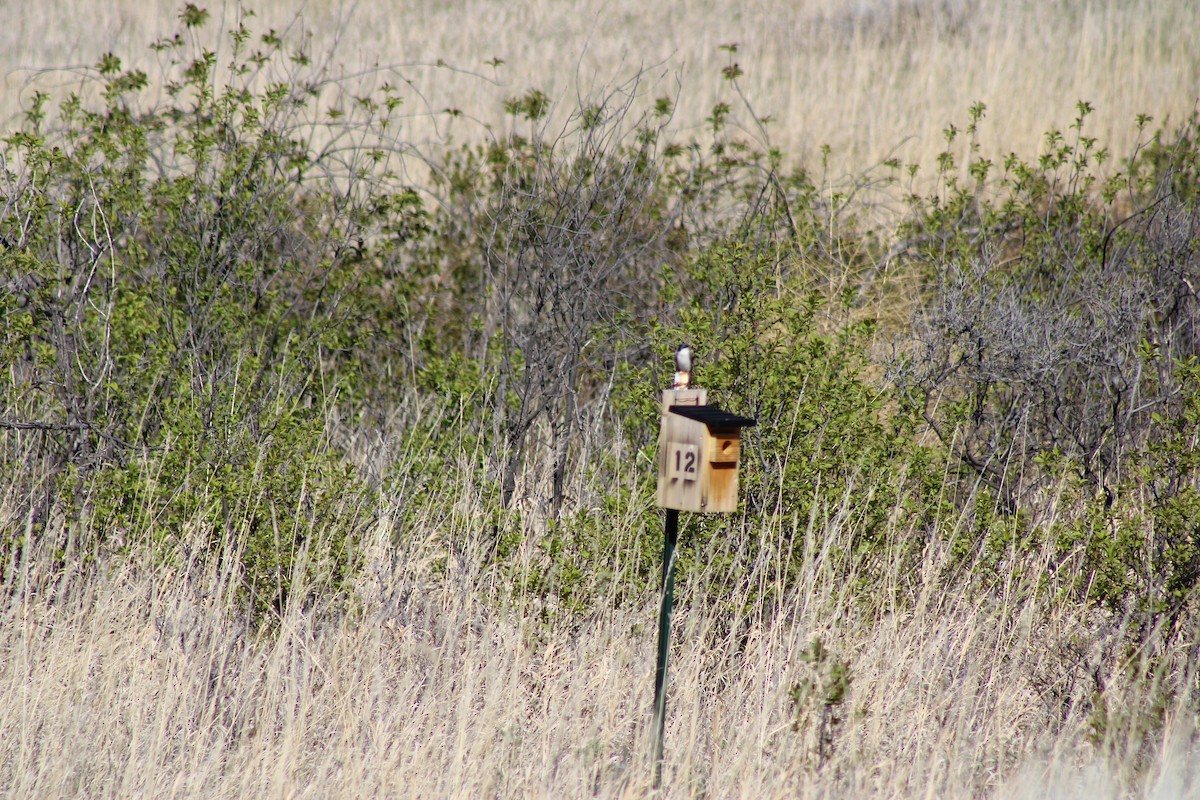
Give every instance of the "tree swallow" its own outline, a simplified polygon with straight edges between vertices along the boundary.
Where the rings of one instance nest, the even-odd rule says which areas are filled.
[[[675,354],[675,365],[677,371],[690,373],[692,368],[692,352],[690,347],[685,344],[680,345]]]
[[[675,354],[675,365],[676,369],[673,388],[677,390],[683,389],[687,389],[690,381],[690,373],[692,369],[692,352],[690,347],[683,343],[677,350]]]

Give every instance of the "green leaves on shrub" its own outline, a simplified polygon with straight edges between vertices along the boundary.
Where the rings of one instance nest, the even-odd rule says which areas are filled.
[[[428,157],[431,177],[421,193],[398,178],[396,159],[413,153],[394,133],[403,98],[391,84],[358,94],[272,30],[260,35],[236,21],[223,48],[206,38],[207,11],[186,4],[176,33],[153,44],[164,71],[153,77],[106,53],[81,91],[56,100],[35,92],[23,124],[0,150],[0,472],[36,537],[66,519],[92,552],[134,530],[168,559],[186,546],[238,564],[249,606],[265,614],[308,592],[337,590],[356,568],[355,539],[371,519],[376,491],[391,496],[399,537],[461,491],[461,470],[469,470],[477,531],[455,556],[477,558],[517,596],[537,599],[547,620],[581,616],[656,585],[659,516],[652,503],[659,392],[670,383],[670,354],[684,341],[697,353],[694,379],[718,405],[759,420],[745,435],[740,515],[689,520],[680,553],[683,585],[710,598],[747,598],[728,618],[777,612],[798,582],[807,531],[842,533],[819,555],[832,570],[856,577],[864,604],[915,588],[927,542],[948,544],[946,581],[1009,576],[1021,556],[1046,543],[1057,585],[1089,601],[1173,614],[1192,603],[1200,565],[1196,444],[1200,323],[1196,120],[1171,137],[1158,134],[1118,166],[1086,131],[1087,103],[1065,134],[1051,131],[1039,158],[994,164],[978,155],[983,104],[971,107],[964,165],[960,130],[950,125],[936,193],[912,199],[899,239],[856,220],[858,186],[817,188],[802,167],[786,174],[760,117],[740,125],[733,105],[718,98],[698,140],[671,141],[672,98],[644,98],[638,77],[559,116],[537,88],[505,101],[511,133]],[[365,429],[397,416],[416,456],[360,475],[330,439],[331,420]],[[883,329],[859,304],[896,274],[915,287],[910,330]],[[1054,525],[1036,528],[1052,486],[1072,509]],[[743,72],[731,52],[723,73],[735,94]],[[879,364],[879,343],[894,343],[897,357]],[[427,402],[427,417],[402,406],[414,398]],[[7,567],[20,548],[0,540]]]
[[[223,65],[193,37],[177,36],[156,46],[167,62],[165,102],[146,91],[147,78],[109,54],[97,66],[91,90],[64,99],[51,126],[40,95],[22,130],[5,137],[2,166],[8,191],[0,222],[8,233],[0,260],[0,311],[6,320],[0,340],[7,367],[0,381],[0,419],[4,419],[6,473],[52,476],[55,493],[16,490],[36,520],[67,512],[97,541],[114,530],[143,529],[161,544],[198,529],[216,554],[230,548],[241,562],[249,598],[258,610],[282,605],[303,553],[335,585],[353,564],[350,543],[365,519],[364,489],[325,440],[325,416],[337,396],[351,387],[364,359],[352,350],[375,326],[354,304],[376,292],[377,278],[363,270],[361,239],[404,218],[412,204],[388,204],[372,196],[379,163],[364,146],[349,154],[315,148],[301,136],[326,75],[298,73],[277,38],[265,37],[263,50],[248,51],[249,31],[234,30],[234,61]],[[180,18],[188,29],[203,27],[207,13],[189,4]],[[367,105],[353,124],[386,125],[376,105]],[[28,452],[38,452],[38,464],[15,465]]]
[[[1175,613],[1194,597],[1197,544],[1194,459],[1196,423],[1190,410],[1196,390],[1195,358],[1200,332],[1200,211],[1187,178],[1196,164],[1195,119],[1186,124],[1167,148],[1160,133],[1116,173],[1103,173],[1108,157],[1083,130],[1090,107],[1083,102],[1068,135],[1049,133],[1044,154],[1034,164],[1010,157],[997,183],[959,184],[950,155],[942,193],[915,203],[906,243],[913,261],[926,276],[926,297],[913,316],[911,338],[902,343],[889,371],[906,400],[963,468],[995,501],[977,506],[957,545],[970,563],[1001,576],[1015,558],[1050,537],[1055,555],[1051,582],[1110,608]],[[1028,515],[1046,514],[1050,505],[1071,511],[1043,531],[1032,530]]]
[[[908,532],[932,521],[936,495],[932,456],[913,442],[911,421],[893,408],[888,391],[870,380],[867,350],[875,328],[872,320],[847,320],[848,308],[835,306],[789,271],[795,263],[787,248],[768,253],[735,241],[719,242],[689,262],[685,276],[664,275],[664,283],[686,286],[674,325],[655,326],[644,333],[656,358],[653,365],[631,372],[614,404],[631,412],[628,436],[653,444],[658,422],[657,391],[669,381],[665,366],[678,343],[687,342],[694,350],[694,384],[709,389],[709,402],[758,420],[758,425],[745,431],[739,493],[742,511],[734,517],[701,517],[691,524],[685,543],[695,554],[714,596],[731,596],[734,585],[752,584],[761,549],[792,554],[794,561],[785,565],[782,581],[771,581],[772,591],[788,592],[795,584],[804,543],[786,540],[813,521],[819,529],[833,523],[850,529],[851,550],[830,554],[830,558],[852,560],[866,577],[884,553],[906,548],[914,559],[924,546]],[[762,598],[752,589],[748,595],[772,606],[784,597]],[[685,578],[692,562],[685,552],[680,565]],[[897,510],[906,512],[902,525],[895,525]],[[874,590],[864,586],[864,603]]]
[[[943,194],[919,204],[909,230],[911,254],[927,273],[927,299],[914,314],[912,336],[892,365],[891,375],[939,439],[1012,510],[1055,476],[1037,468],[1038,457],[1059,452],[1091,486],[1111,492],[1125,463],[1147,442],[1154,413],[1171,405],[1181,390],[1171,364],[1196,347],[1200,301],[1191,289],[1200,278],[1200,255],[1195,234],[1199,211],[1163,183],[1148,200],[1143,185],[1131,179],[1121,193],[1098,192],[1104,155],[1082,131],[1089,106],[1083,103],[1069,138],[1055,132],[1047,136],[1047,152],[1033,165],[1011,157],[997,186],[963,186],[949,174]]]

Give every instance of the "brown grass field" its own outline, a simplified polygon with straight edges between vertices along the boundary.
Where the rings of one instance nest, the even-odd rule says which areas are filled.
[[[488,523],[478,460],[465,453],[456,468],[459,493],[414,509],[405,495],[381,496],[377,525],[364,543],[366,566],[345,601],[292,608],[259,633],[240,610],[236,569],[228,563],[162,563],[113,553],[75,569],[70,555],[30,546],[0,591],[0,796],[15,798],[578,798],[1028,798],[1185,800],[1200,797],[1200,731],[1196,731],[1196,630],[1160,639],[1180,644],[1130,655],[1122,644],[1136,621],[1063,599],[1049,552],[1022,556],[1010,584],[988,598],[929,579],[904,608],[866,610],[847,575],[885,587],[899,582],[899,561],[853,562],[847,508],[791,522],[807,579],[784,603],[789,613],[728,620],[725,608],[755,608],[753,599],[681,592],[675,620],[663,790],[653,789],[650,739],[657,593],[624,603],[599,597],[594,617],[559,625],[556,609],[493,592],[471,543]],[[1150,114],[1158,125],[1190,116],[1200,97],[1200,5],[1192,1],[836,0],[530,3],[469,0],[407,3],[261,0],[258,26],[299,24],[312,31],[312,51],[372,80],[412,80],[410,136],[420,142],[466,141],[505,124],[501,101],[536,86],[563,103],[643,71],[646,96],[678,95],[677,136],[699,131],[712,103],[744,97],[791,160],[817,168],[827,143],[831,179],[860,174],[892,155],[932,171],[948,122],[963,126],[971,103],[986,103],[983,154],[1036,156],[1046,130],[1067,128],[1081,99],[1095,106],[1088,129],[1118,156],[1137,146],[1136,114]],[[5,7],[0,33],[1,119],[13,119],[33,89],[69,90],[106,50],[154,61],[145,44],[176,28],[177,5],[134,0],[87,4],[44,0]],[[350,431],[347,448],[395,464],[416,456],[401,445],[383,453],[365,441],[402,442],[402,432]],[[32,531],[9,487],[0,485],[0,532]],[[924,557],[930,577],[949,559],[947,533],[929,538]],[[754,572],[760,587],[779,580],[780,553],[765,548]],[[186,546],[210,533],[198,519],[173,535]],[[628,474],[622,485],[579,489],[578,496],[599,496],[636,486]],[[733,88],[719,76],[732,57],[746,73]],[[236,10],[210,2],[215,25],[231,26]],[[137,556],[139,532],[119,537]],[[748,523],[738,536],[772,538]],[[608,521],[617,532],[634,526],[618,516]]]
[[[236,613],[229,574],[221,569],[142,569],[115,561],[100,578],[45,578],[51,554],[32,554],[0,619],[0,784],[6,797],[652,797],[648,735],[653,670],[654,600],[567,628],[533,621],[534,615],[499,609],[465,589],[479,577],[453,566],[440,581],[427,578],[428,565],[444,553],[446,538],[469,537],[478,512],[462,502],[454,523],[430,528],[401,552],[389,545],[385,519],[352,610],[289,611],[275,636],[256,637]],[[812,575],[784,621],[743,620],[735,635],[718,634],[720,598],[682,597],[676,620],[667,744],[666,797],[814,797],[1187,798],[1200,788],[1189,716],[1167,705],[1161,743],[1143,742],[1138,720],[1153,714],[1157,698],[1176,696],[1195,681],[1183,652],[1159,653],[1149,681],[1108,690],[1128,707],[1110,707],[1105,725],[1083,700],[1093,691],[1089,670],[1135,673],[1114,648],[1122,623],[1067,604],[1023,601],[1025,586],[987,606],[932,588],[912,610],[864,618],[842,580],[834,584],[820,569],[822,549],[838,547],[840,530],[807,530],[805,558]],[[851,679],[845,701],[833,705],[793,691],[806,682],[825,687],[839,662]],[[809,658],[815,638],[828,650],[825,663]]]
[[[1122,644],[1130,620],[1057,598],[1048,553],[1023,558],[999,593],[986,598],[930,580],[904,609],[868,611],[855,595],[858,572],[884,591],[900,579],[898,562],[853,562],[848,508],[832,508],[827,521],[792,519],[806,581],[787,599],[784,617],[751,614],[730,624],[726,607],[756,607],[745,597],[680,595],[674,626],[664,792],[653,791],[649,741],[657,593],[575,623],[559,624],[555,608],[491,596],[474,547],[488,511],[476,498],[485,477],[466,452],[454,472],[461,494],[412,508],[403,493],[383,500],[378,525],[365,539],[366,566],[345,605],[289,608],[270,632],[256,633],[239,610],[236,571],[226,563],[185,562],[149,568],[150,559],[119,557],[63,573],[56,553],[32,548],[7,580],[6,605],[0,608],[0,793],[7,797],[348,797],[1067,798],[1094,800],[1191,798],[1200,790],[1194,717],[1185,698],[1196,689],[1194,633],[1130,656]],[[767,548],[754,568],[758,589],[777,580],[778,560],[790,555]],[[11,514],[18,498],[0,494],[0,527],[11,530],[29,523]],[[926,546],[926,572],[936,575],[948,552],[936,536]],[[400,464],[415,452],[398,445],[377,457]],[[184,542],[205,539],[199,522],[177,533]],[[735,536],[783,537],[748,523]],[[412,520],[397,545],[396,518]],[[618,532],[632,526],[619,515],[608,520]],[[1105,676],[1104,703],[1096,703],[1098,676]],[[596,608],[618,605],[601,596]]]
[[[795,162],[819,170],[822,146],[830,146],[829,171],[833,179],[861,174],[889,157],[932,171],[948,124],[964,127],[969,105],[981,101],[989,110],[980,136],[983,155],[997,161],[1010,152],[1033,159],[1047,131],[1067,129],[1079,100],[1095,106],[1087,131],[1117,155],[1128,154],[1138,141],[1134,117],[1143,113],[1168,126],[1190,116],[1200,98],[1200,62],[1193,33],[1200,28],[1200,7],[1186,0],[1047,0],[858,0],[799,0],[790,3],[693,0],[652,4],[587,0],[579,3],[424,0],[396,5],[375,0],[249,3],[259,28],[296,26],[311,33],[312,53],[351,73],[383,67],[371,80],[412,81],[410,137],[415,141],[469,140],[480,135],[477,122],[503,129],[502,100],[537,87],[565,108],[578,98],[643,71],[646,96],[677,96],[677,132],[682,138],[698,132],[716,101],[731,102],[751,135],[761,138],[736,92],[721,78],[721,70],[735,61],[745,73],[737,85],[756,115],[771,118],[766,135]],[[147,44],[175,30],[180,3],[125,0],[91,4],[47,0],[8,12],[0,32],[1,119],[12,119],[39,68],[92,66],[108,50],[155,73]],[[231,27],[238,15],[235,3],[206,3],[217,29]],[[41,87],[76,85],[76,72],[40,75]],[[442,111],[457,107],[465,117],[452,120]],[[736,43],[736,55],[720,49]]]

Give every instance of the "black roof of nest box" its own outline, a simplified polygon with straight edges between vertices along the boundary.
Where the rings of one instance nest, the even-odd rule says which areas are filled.
[[[701,422],[711,428],[736,428],[747,427],[756,425],[756,420],[730,413],[710,405],[698,406],[674,405],[669,407],[669,411],[689,419]]]

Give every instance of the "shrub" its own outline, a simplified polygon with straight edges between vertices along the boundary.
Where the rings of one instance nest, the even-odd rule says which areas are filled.
[[[1175,376],[1183,392],[1183,401],[1155,415],[1154,427],[1148,447],[1131,458],[1130,468],[1115,492],[1116,501],[1108,504],[1103,497],[1084,498],[1084,512],[1057,531],[1057,548],[1064,562],[1075,568],[1067,573],[1078,577],[1068,586],[1078,595],[1112,609],[1133,612],[1143,630],[1153,629],[1152,623],[1164,618],[1172,623],[1185,611],[1195,611],[1196,587],[1200,572],[1200,360],[1193,356],[1177,363]]]
[[[478,353],[481,364],[497,376],[495,408],[503,430],[502,503],[507,507],[513,498],[532,429],[541,420],[549,426],[553,462],[549,500],[553,509],[561,508],[572,443],[581,425],[584,405],[594,393],[596,371],[588,362],[612,363],[612,344],[597,338],[620,314],[645,319],[654,298],[645,285],[660,260],[671,258],[670,235],[677,211],[662,189],[656,146],[666,115],[632,118],[637,81],[596,101],[583,103],[556,135],[547,131],[543,118],[548,100],[536,90],[506,105],[532,127],[531,136],[514,135],[482,149],[452,152],[442,187],[449,193],[447,209],[460,216],[449,225],[470,231],[467,250],[475,257],[455,271],[451,297],[464,308],[471,330],[466,352]]]
[[[876,565],[901,553],[911,566],[923,551],[924,539],[913,531],[929,530],[937,516],[940,481],[936,455],[915,444],[911,420],[897,410],[887,390],[870,380],[868,351],[875,325],[870,319],[851,321],[848,307],[806,287],[802,272],[790,273],[797,256],[785,245],[771,253],[734,240],[714,245],[687,263],[686,292],[673,324],[657,325],[643,332],[657,356],[653,364],[631,370],[615,403],[631,413],[625,434],[647,445],[655,441],[658,417],[657,390],[666,382],[670,354],[679,342],[688,342],[696,354],[694,381],[709,390],[709,402],[757,419],[758,425],[746,430],[740,478],[740,512],[730,517],[704,516],[691,521],[681,561],[682,580],[696,564],[710,585],[696,588],[717,597],[744,596],[770,614],[795,586],[804,555],[803,532],[811,524],[821,531],[830,525],[851,531],[845,551],[828,553],[830,568],[853,565],[862,582],[864,607],[882,598]],[[766,577],[767,568],[780,570]],[[916,579],[909,571],[902,580]]]
[[[1173,615],[1189,603],[1197,571],[1193,457],[1195,366],[1200,304],[1194,288],[1200,278],[1200,214],[1185,176],[1196,165],[1194,119],[1167,148],[1159,135],[1106,181],[1098,170],[1108,157],[1082,130],[1090,107],[1081,103],[1070,141],[1057,133],[1047,135],[1047,152],[1034,165],[1010,157],[997,187],[986,182],[992,165],[977,158],[972,142],[968,183],[960,183],[949,150],[944,158],[944,194],[917,201],[906,247],[925,276],[926,300],[914,314],[911,337],[888,367],[903,396],[971,477],[987,488],[981,496],[966,481],[960,496],[977,498],[968,525],[956,542],[956,561],[999,576],[1012,567],[1013,558],[1051,536],[1055,584],[1110,609]],[[1057,519],[1045,529],[1034,528],[1036,518]],[[972,135],[984,110],[972,108]]]
[[[1055,131],[1047,136],[1047,152],[1033,165],[1011,156],[995,191],[985,182],[993,165],[973,156],[968,169],[974,180],[959,184],[949,150],[945,156],[944,195],[918,201],[908,233],[912,253],[927,275],[928,300],[915,312],[912,339],[891,366],[891,375],[930,427],[962,464],[979,476],[1011,510],[1056,476],[1038,468],[1038,458],[1061,453],[1089,484],[1110,497],[1130,456],[1146,447],[1155,414],[1174,406],[1183,390],[1171,366],[1180,355],[1194,352],[1200,309],[1194,287],[1200,281],[1196,206],[1174,192],[1174,171],[1152,186],[1137,178],[1167,168],[1154,166],[1168,159],[1156,148],[1123,172],[1103,182],[1097,169],[1108,157],[1083,130],[1089,107],[1082,103],[1069,140]],[[972,109],[972,134],[983,112],[979,105]],[[1195,159],[1180,152],[1171,163]],[[1180,147],[1192,146],[1184,135]]]
[[[35,521],[63,512],[75,515],[95,539],[137,519],[161,537],[197,521],[213,544],[238,548],[258,608],[283,603],[298,552],[317,543],[334,561],[320,568],[337,576],[350,565],[349,539],[362,522],[361,487],[326,442],[324,418],[338,395],[355,386],[358,344],[373,328],[353,301],[369,297],[377,277],[364,270],[362,239],[402,218],[407,206],[376,192],[385,156],[359,142],[347,150],[333,145],[346,130],[386,129],[389,97],[360,99],[356,118],[327,125],[310,122],[332,80],[272,32],[255,41],[244,24],[232,30],[232,62],[223,66],[198,37],[207,14],[188,4],[180,33],[155,45],[167,63],[162,101],[148,91],[149,77],[107,54],[93,70],[94,93],[71,94],[58,105],[55,124],[47,122],[48,97],[39,93],[21,129],[5,137],[2,157],[7,191],[0,222],[8,233],[0,263],[0,312],[6,321],[0,343],[8,368],[0,379],[0,424],[6,431],[6,472],[33,481],[39,469],[18,462],[33,436],[48,490],[36,497],[33,484],[16,492]]]

